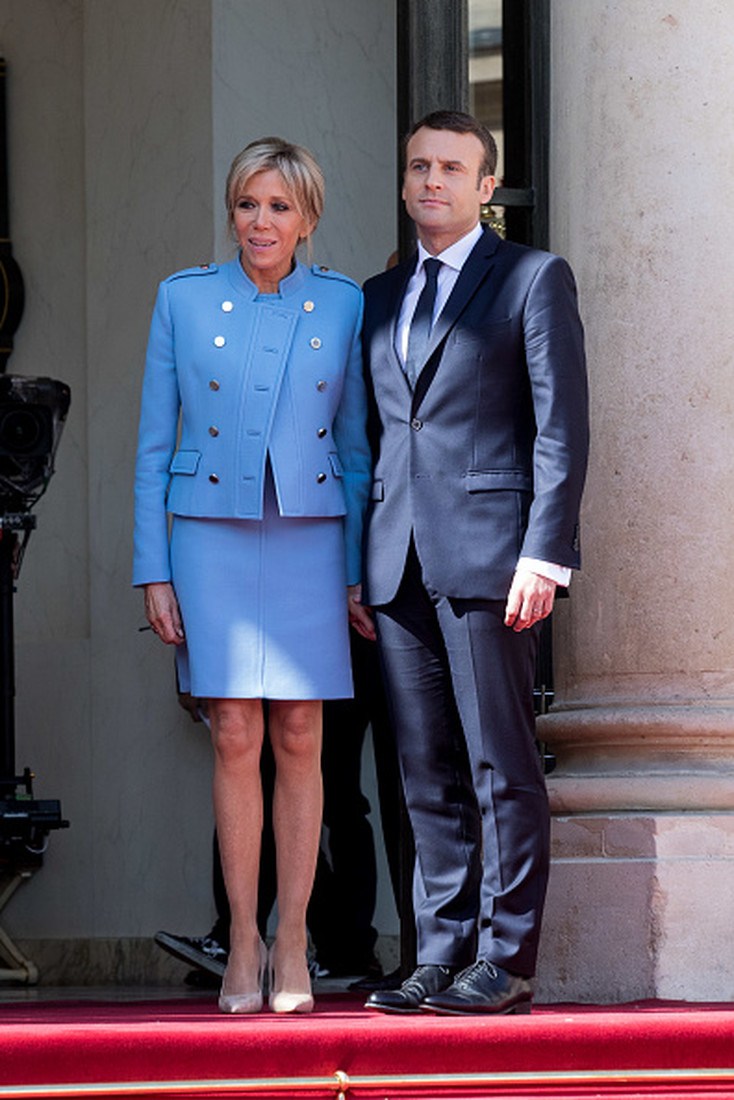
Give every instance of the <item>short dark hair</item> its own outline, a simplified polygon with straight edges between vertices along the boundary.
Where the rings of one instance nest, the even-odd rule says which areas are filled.
[[[403,140],[403,160],[405,164],[408,143],[418,130],[424,128],[474,134],[480,141],[484,149],[484,158],[480,170],[480,177],[494,176],[497,165],[498,154],[495,139],[487,127],[473,116],[465,112],[453,110],[436,110],[428,114],[413,125]]]

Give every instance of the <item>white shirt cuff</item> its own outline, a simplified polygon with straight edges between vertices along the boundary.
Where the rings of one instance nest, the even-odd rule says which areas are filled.
[[[521,557],[518,562],[517,569],[525,569],[553,581],[557,584],[563,587],[567,587],[570,583],[572,572],[571,568],[562,566],[537,559],[526,557]]]

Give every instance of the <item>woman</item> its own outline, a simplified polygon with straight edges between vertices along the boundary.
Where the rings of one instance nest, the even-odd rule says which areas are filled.
[[[362,302],[360,289],[343,275],[295,260],[296,247],[311,237],[323,209],[323,176],[309,151],[274,137],[249,144],[233,161],[226,184],[227,220],[240,250],[235,261],[180,271],[161,284],[152,321],[144,381],[136,478],[135,584],[144,586],[147,619],[163,642],[176,645],[181,680],[195,696],[207,698],[214,750],[214,809],[232,918],[230,955],[218,1003],[223,1012],[259,1012],[267,953],[255,926],[262,813],[259,760],[264,733],[262,699],[269,700],[269,730],[277,767],[273,817],[277,848],[278,928],[269,958],[271,1008],[277,1012],[309,1012],[313,1006],[306,957],[305,914],[313,880],[321,824],[321,700],[352,695],[347,616],[362,634],[373,634],[368,614],[360,605],[361,528],[370,475],[359,342]],[[173,514],[169,544],[167,512]]]

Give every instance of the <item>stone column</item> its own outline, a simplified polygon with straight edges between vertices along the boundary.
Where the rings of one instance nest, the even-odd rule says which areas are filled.
[[[686,0],[667,9],[630,0],[555,0],[552,7],[551,247],[569,257],[577,274],[586,328],[592,396],[593,450],[582,524],[584,571],[572,584],[572,598],[556,612],[557,705],[541,725],[560,762],[549,782],[554,818],[554,867],[545,930],[540,996],[565,999],[620,1000],[639,997],[727,1000],[734,994],[734,595],[734,378],[734,225],[726,196],[732,193],[731,127],[734,7]]]

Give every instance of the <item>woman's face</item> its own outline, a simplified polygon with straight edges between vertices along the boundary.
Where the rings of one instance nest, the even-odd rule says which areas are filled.
[[[249,178],[234,204],[233,219],[235,231],[241,250],[241,263],[247,275],[263,293],[277,292],[279,283],[292,269],[295,250],[300,239],[308,234],[309,226],[297,209],[281,175],[276,169],[259,172]]]

